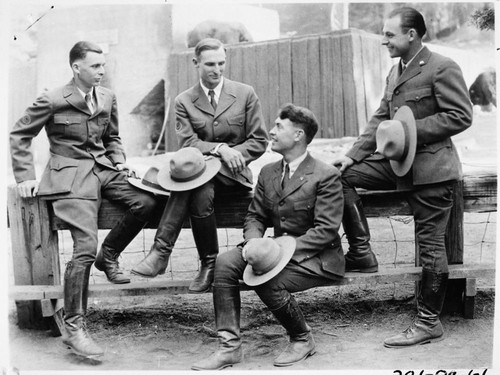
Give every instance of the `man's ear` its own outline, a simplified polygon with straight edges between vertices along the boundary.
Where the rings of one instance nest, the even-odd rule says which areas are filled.
[[[296,129],[295,134],[296,132],[295,139],[296,141],[300,141],[301,139],[305,137],[305,133],[303,129]]]
[[[416,30],[412,28],[408,31],[409,41],[413,41],[417,35]]]
[[[77,62],[73,62],[71,66],[71,67],[73,71],[74,72],[79,74],[80,73],[79,70],[79,64]]]
[[[197,68],[199,64],[199,63],[196,57],[193,57],[192,61],[195,67]]]

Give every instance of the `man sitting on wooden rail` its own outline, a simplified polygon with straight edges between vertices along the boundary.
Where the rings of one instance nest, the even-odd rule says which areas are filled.
[[[104,73],[105,58],[100,47],[94,43],[82,41],[75,44],[69,54],[69,62],[75,78],[65,86],[42,94],[14,126],[10,135],[10,140],[13,169],[20,196],[26,198],[38,195],[45,199],[51,200],[54,214],[68,223],[74,243],[72,259],[67,263],[64,278],[64,318],[66,329],[64,342],[78,354],[85,356],[100,356],[104,351],[91,339],[85,329],[84,319],[87,303],[87,293],[90,269],[96,258],[98,239],[98,211],[102,197],[118,202],[129,208],[121,220],[109,233],[104,241],[95,266],[105,271],[108,278],[114,283],[127,283],[131,281],[119,270],[116,258],[143,228],[156,204],[153,195],[141,191],[129,184],[127,178],[134,173],[125,163],[125,155],[119,135],[116,96],[109,90],[99,86]],[[45,127],[49,140],[51,157],[39,183],[36,179],[31,145],[32,139]]]
[[[342,188],[339,170],[312,157],[306,150],[317,131],[318,125],[314,114],[308,109],[289,104],[281,109],[274,128],[270,132],[273,150],[283,155],[283,159],[265,166],[260,173],[254,195],[244,222],[244,242],[235,248],[220,255],[216,263],[213,293],[216,326],[220,349],[209,357],[192,365],[193,370],[209,370],[220,369],[242,361],[240,326],[240,299],[239,280],[243,278],[247,284],[254,287],[256,292],[286,330],[290,338],[290,343],[274,362],[274,366],[290,366],[315,353],[315,343],[301,310],[291,293],[301,291],[318,286],[331,284],[333,280],[343,279],[345,265],[340,237],[338,232],[342,218],[343,202]],[[275,239],[262,238],[269,225],[274,227]]]
[[[247,165],[262,155],[267,147],[268,134],[264,122],[260,102],[252,87],[222,78],[227,58],[223,44],[218,39],[203,39],[195,47],[193,62],[200,79],[199,83],[179,95],[175,100],[176,120],[176,130],[180,147],[193,147],[199,149],[202,154],[220,157],[222,164],[221,170],[211,179],[197,188],[171,192],[158,227],[154,242],[147,257],[132,269],[132,273],[145,277],[154,277],[165,272],[169,258],[185,219],[189,215],[194,239],[201,262],[201,269],[189,287],[190,293],[202,293],[210,290],[218,249],[217,227],[213,206],[215,193],[220,194],[226,191],[251,190],[253,186],[252,173]]]
[[[444,301],[448,277],[448,263],[445,245],[445,233],[453,203],[453,188],[455,181],[461,179],[461,166],[458,154],[450,138],[468,128],[472,121],[472,108],[467,89],[459,66],[452,60],[432,52],[422,45],[422,38],[427,31],[423,16],[413,8],[405,7],[392,11],[385,22],[383,29],[383,45],[387,46],[390,56],[401,60],[389,71],[384,96],[379,107],[363,132],[346,155],[334,163],[340,165],[345,201],[343,223],[350,249],[346,255],[346,270],[366,272],[377,271],[377,261],[369,246],[370,235],[366,219],[356,187],[379,190],[409,190],[408,201],[414,215],[416,236],[422,268],[422,279],[417,299],[417,318],[406,331],[385,341],[384,346],[394,348],[415,345],[441,338],[443,330],[439,317]],[[400,136],[399,142],[395,138],[396,134]]]

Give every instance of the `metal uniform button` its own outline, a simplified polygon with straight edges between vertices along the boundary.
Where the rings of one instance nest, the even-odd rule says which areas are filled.
[[[281,218],[281,221],[285,221],[286,219],[283,215]]]
[[[281,206],[283,206],[285,202],[284,201],[280,201],[279,204]]]
[[[214,126],[218,126],[219,123],[216,121],[212,124],[214,124]]]
[[[395,95],[399,95],[400,91],[398,90],[397,89],[394,93]]]

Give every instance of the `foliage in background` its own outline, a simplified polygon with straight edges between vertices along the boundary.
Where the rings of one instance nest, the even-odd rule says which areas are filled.
[[[485,7],[484,9],[475,11],[471,16],[470,22],[480,30],[495,30],[495,13],[493,8],[489,7]]]

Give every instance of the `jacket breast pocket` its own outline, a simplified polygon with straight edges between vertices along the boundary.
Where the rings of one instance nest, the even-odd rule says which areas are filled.
[[[80,136],[82,132],[81,130],[82,116],[78,114],[61,114],[54,114],[54,132],[60,135],[64,135],[66,137],[74,138]]]
[[[69,193],[73,185],[75,179],[79,164],[78,160],[73,159],[57,155],[53,155],[50,160],[42,176],[39,189],[39,195],[47,195],[65,193]]]
[[[405,93],[404,97],[406,105],[408,105],[412,111],[416,119],[420,119],[428,116],[436,112],[436,106],[432,88],[430,87],[425,87],[414,90]]]
[[[244,136],[245,115],[244,114],[233,117],[229,118],[228,117],[227,121],[232,136],[237,138],[235,139],[239,139]]]
[[[198,136],[201,140],[206,140],[208,136],[207,128],[207,124],[205,120],[197,119],[191,119],[190,123],[191,123],[193,130]]]
[[[300,222],[304,220],[310,221],[314,218],[315,196],[310,198],[305,199],[298,201],[293,202],[294,217],[295,219]]]

